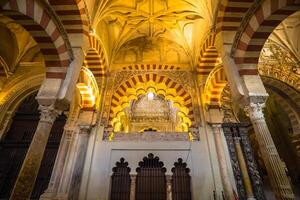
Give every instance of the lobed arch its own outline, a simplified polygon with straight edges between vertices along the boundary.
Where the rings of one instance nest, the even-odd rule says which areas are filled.
[[[120,117],[126,114],[123,112],[124,108],[128,107],[131,100],[137,99],[139,95],[144,95],[151,91],[152,92],[158,95],[161,95],[164,99],[173,101],[173,106],[179,109],[179,114],[185,124],[183,129],[187,131],[189,127],[195,123],[194,121],[192,99],[191,95],[179,84],[175,82],[169,78],[165,76],[152,73],[147,74],[139,75],[131,77],[130,79],[122,83],[114,92],[112,97],[110,113],[110,118],[111,126],[114,127],[114,125],[120,123]]]
[[[36,42],[37,42],[44,57],[46,68],[46,79],[65,79],[67,69],[73,58],[73,52],[70,45],[66,32],[61,27],[60,21],[55,19],[47,7],[43,4],[37,1],[33,0],[10,0],[0,8],[0,13],[12,19],[16,22],[23,26],[32,36]]]
[[[242,75],[257,75],[258,73],[257,66],[261,51],[265,43],[269,36],[273,31],[284,19],[300,9],[300,0],[292,0],[288,1],[284,0],[267,0],[256,6],[251,16],[244,20],[245,24],[240,31],[236,34],[235,39],[235,43],[232,50],[235,62],[237,64],[240,66],[239,73]]]

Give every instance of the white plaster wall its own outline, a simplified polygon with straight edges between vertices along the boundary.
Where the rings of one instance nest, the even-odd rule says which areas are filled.
[[[98,127],[97,130],[93,130],[91,134],[88,150],[79,199],[96,200],[109,200],[110,182],[110,177],[112,173],[112,169],[122,156],[128,162],[131,169],[131,173],[134,174],[139,162],[149,153],[153,153],[155,156],[159,156],[160,160],[164,162],[164,165],[167,169],[167,174],[171,174],[171,169],[178,158],[182,158],[191,170],[190,174],[192,178],[192,188],[193,200],[206,200],[213,199],[213,192],[215,189],[214,178],[213,178],[211,161],[206,139],[203,137],[201,141],[197,142],[180,141],[172,142],[124,142],[114,142],[102,141],[102,127]]]

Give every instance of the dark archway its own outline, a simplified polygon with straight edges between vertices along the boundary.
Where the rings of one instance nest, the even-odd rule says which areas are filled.
[[[0,199],[8,199],[13,188],[19,172],[22,166],[22,164],[27,152],[39,121],[38,103],[35,99],[36,93],[34,93],[27,97],[18,108],[12,120],[12,123],[9,130],[4,138],[0,144]]]
[[[149,156],[143,158],[143,161],[139,162],[139,167],[135,170],[137,171],[136,184],[136,200],[166,200],[166,175],[165,177],[166,168],[162,167],[164,166],[163,162],[159,161],[159,159],[156,155],[156,157],[151,153],[147,155]]]
[[[35,98],[37,93],[35,92],[24,99],[16,111],[11,124],[10,128],[3,139],[0,143],[0,199],[9,199],[12,190],[22,165],[38,124],[40,115],[38,109],[38,103]],[[55,122],[49,137],[47,145],[33,192],[32,193],[31,199],[38,199],[47,187],[49,182],[61,138],[66,120],[66,116],[60,116]]]

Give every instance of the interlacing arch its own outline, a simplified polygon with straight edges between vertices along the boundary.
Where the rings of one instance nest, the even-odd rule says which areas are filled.
[[[216,67],[210,72],[210,73],[207,79],[206,80],[205,89],[204,87],[204,92],[205,98],[204,96],[205,103],[206,105],[211,106],[216,106],[220,107],[221,105],[221,94],[223,90],[227,83],[227,82],[223,67],[224,66],[220,65]]]
[[[112,97],[111,109],[110,114],[110,121],[114,131],[117,131],[120,126],[120,121],[124,113],[125,108],[129,107],[131,101],[138,99],[139,96],[147,94],[148,92],[152,92],[157,95],[162,96],[165,100],[169,100],[173,102],[173,106],[178,109],[178,115],[182,120],[182,131],[188,131],[188,128],[194,123],[193,110],[192,99],[189,93],[179,84],[173,81],[168,77],[156,74],[150,73],[151,74],[146,74],[134,76],[129,80],[126,81],[117,88]]]
[[[251,17],[247,21],[246,25],[242,27],[241,31],[237,33],[234,45],[235,49],[233,49],[235,62],[241,67],[239,71],[241,75],[254,75],[258,74],[257,67],[258,60],[260,56],[260,53],[266,41],[269,36],[273,31],[284,19],[298,10],[300,10],[300,0],[267,0],[257,7]]]
[[[55,79],[64,79],[66,75],[67,69],[70,63],[73,58],[73,53],[71,49],[69,41],[67,38],[67,34],[64,29],[60,28],[60,21],[55,19],[47,7],[38,1],[32,0],[10,0],[0,8],[0,13],[12,19],[25,28],[32,36],[39,46],[44,58],[46,66],[46,78]]]

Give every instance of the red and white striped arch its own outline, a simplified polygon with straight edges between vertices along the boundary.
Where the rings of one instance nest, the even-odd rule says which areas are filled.
[[[257,67],[259,57],[266,40],[276,27],[287,17],[300,9],[300,0],[265,0],[255,11],[253,15],[251,16],[242,30],[235,51],[234,57],[236,64],[240,65],[239,73],[242,75],[254,75],[258,74]]]
[[[223,37],[226,37],[227,34],[229,37],[224,40],[228,39],[230,40],[225,42],[228,42],[231,40],[232,43],[233,38],[229,39],[229,38],[231,34],[235,35],[235,34],[239,29],[243,20],[243,19],[248,11],[253,5],[253,0],[221,0],[219,7],[218,18],[217,16],[216,23],[216,33],[224,32]]]
[[[197,74],[202,75],[209,75],[216,65],[220,63],[219,59],[219,55],[214,45],[215,45],[215,34],[210,34],[205,41],[200,51],[200,55],[198,60],[197,69]]]
[[[14,20],[25,28],[32,36],[39,46],[44,58],[46,66],[46,78],[55,79],[64,79],[69,65],[71,61],[72,54],[72,50],[68,48],[69,42],[62,31],[58,26],[59,22],[55,21],[49,13],[47,9],[38,1],[32,0],[9,0],[5,5],[0,8],[0,13]]]
[[[61,20],[68,34],[81,34],[81,33],[88,37],[89,37],[89,21],[88,19],[86,6],[84,2],[84,0],[49,0],[49,2]]]
[[[85,66],[90,70],[91,70],[94,75],[95,76],[98,84],[101,78],[106,76],[108,62],[107,59],[106,54],[103,47],[102,46],[100,41],[96,36],[92,35],[90,35],[89,39],[90,47],[87,52],[84,62]]]
[[[118,106],[121,98],[126,95],[126,92],[128,88],[136,88],[137,83],[146,83],[150,81],[152,81],[156,83],[164,83],[167,87],[169,89],[175,89],[178,95],[184,99],[184,106],[188,108],[189,110],[188,116],[192,123],[193,124],[195,124],[195,121],[193,111],[193,107],[192,98],[190,94],[183,88],[183,86],[176,82],[170,79],[169,77],[155,73],[146,73],[148,74],[143,74],[134,76],[132,77],[128,80],[122,83],[114,93],[112,97],[110,113],[110,121],[113,117],[113,108]]]
[[[222,65],[219,65],[212,70],[207,79],[206,82],[204,90],[204,94],[205,102],[208,106],[215,106],[220,107],[221,105],[221,94],[223,90],[227,83],[227,81],[225,73]]]

